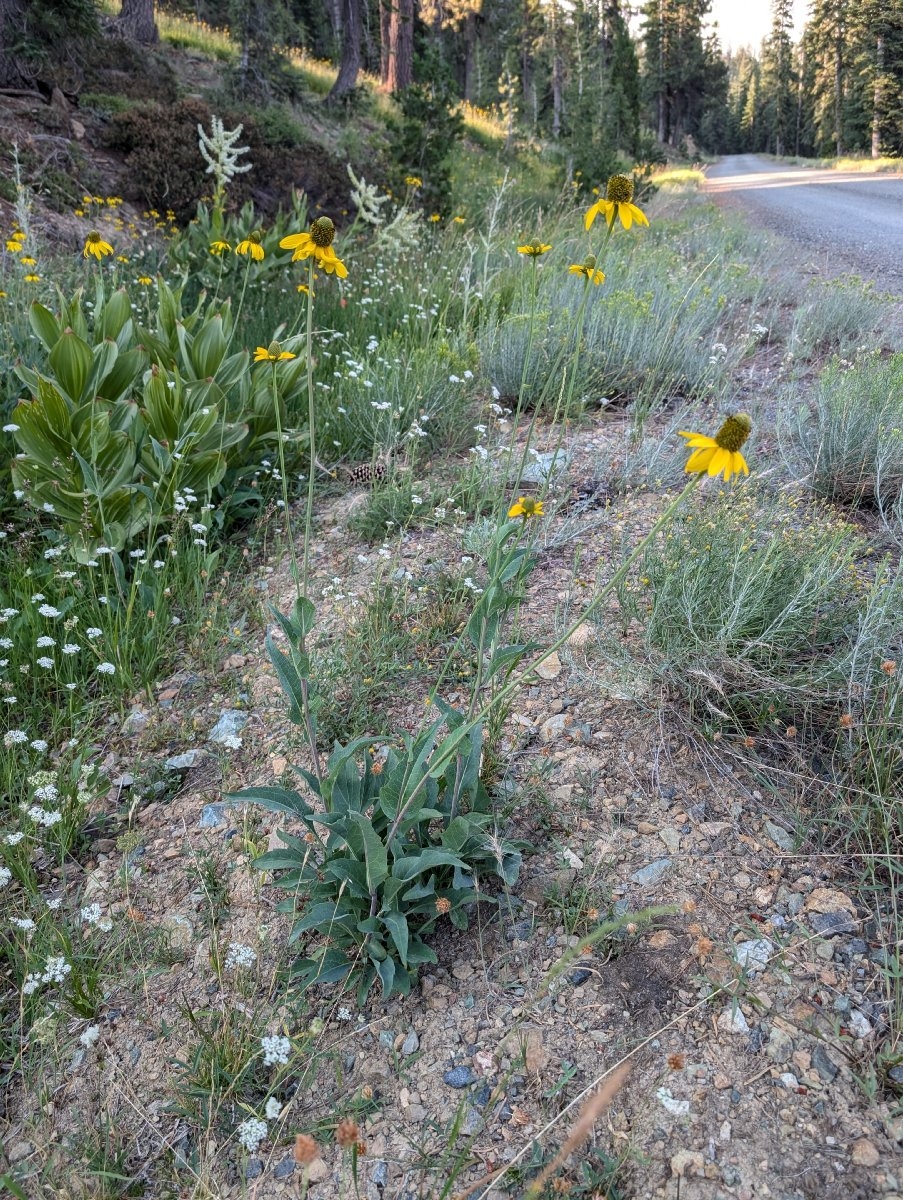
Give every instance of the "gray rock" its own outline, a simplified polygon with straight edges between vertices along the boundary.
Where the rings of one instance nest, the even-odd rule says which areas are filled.
[[[195,747],[178,755],[167,758],[164,762],[164,768],[168,771],[179,772],[188,770],[198,765],[207,757],[207,751]]]
[[[888,1076],[891,1081],[898,1084],[903,1084],[903,1065],[899,1065],[891,1068],[888,1072]]]
[[[793,1051],[793,1042],[789,1035],[777,1027],[773,1027],[770,1032],[766,1049],[767,1056],[777,1063],[782,1063],[789,1060]]]
[[[391,1030],[384,1030],[379,1032],[378,1039],[380,1046],[387,1049],[392,1049],[394,1044],[395,1036]]]
[[[533,921],[529,918],[524,918],[513,923],[506,932],[506,940],[511,941],[519,940],[522,941],[528,940],[533,930]]]
[[[234,737],[238,736],[248,721],[248,713],[243,711],[228,709],[223,711],[213,728],[208,735],[208,741],[221,744]]]
[[[845,996],[839,996],[834,999],[833,1007],[834,1011],[841,1013],[848,1013],[852,1007],[850,999]]]
[[[122,789],[130,788],[134,782],[134,777],[129,773],[124,773],[119,776],[111,780],[111,787]]]
[[[245,1178],[250,1181],[257,1178],[262,1174],[263,1168],[263,1161],[259,1158],[255,1157],[249,1159],[245,1169]]]
[[[814,931],[818,934],[828,937],[844,933],[855,933],[858,929],[858,922],[854,921],[846,912],[831,912],[822,914],[816,913],[810,914],[809,921]]]
[[[419,1048],[419,1037],[415,1031],[411,1030],[406,1037],[401,1047],[401,1051],[405,1056],[409,1056],[417,1052]]]
[[[570,453],[562,449],[550,452],[539,452],[530,455],[521,474],[521,482],[536,485],[546,484],[549,480],[566,469],[570,460]]]
[[[202,809],[198,825],[202,828],[214,828],[222,826],[226,824],[225,813],[226,806],[223,802],[206,803]]]
[[[122,726],[121,731],[124,735],[137,735],[145,731],[149,725],[150,719],[148,714],[142,710],[136,708],[131,711]]]
[[[670,826],[661,829],[658,835],[669,851],[675,855],[680,850],[681,835],[679,831]]]
[[[462,1128],[462,1131],[465,1136],[472,1136],[482,1131],[485,1126],[485,1120],[479,1110],[472,1105],[469,1105]]]
[[[295,1163],[293,1157],[287,1157],[280,1162],[273,1170],[273,1177],[277,1179],[286,1178],[292,1175],[295,1169]]]
[[[795,1090],[799,1088],[799,1081],[795,1075],[789,1072],[785,1072],[780,1075],[780,1080],[787,1089]]]
[[[559,713],[554,715],[543,722],[540,728],[540,736],[544,742],[550,742],[565,732],[566,728],[572,723],[571,719],[565,713]]]
[[[781,850],[788,851],[793,851],[795,843],[793,836],[780,826],[770,820],[766,820],[764,826],[765,830],[768,835],[777,845]]]
[[[372,1166],[370,1177],[373,1184],[382,1189],[388,1184],[388,1166],[386,1162],[378,1159]]]
[[[831,1058],[823,1044],[818,1041],[812,1052],[812,1063],[820,1078],[826,1082],[831,1082],[837,1076],[838,1068]]]
[[[853,1034],[856,1038],[864,1039],[870,1037],[873,1031],[871,1023],[865,1015],[859,1009],[854,1009],[850,1014],[848,1021],[850,1029]]]
[[[735,945],[734,950],[735,961],[750,972],[759,971],[764,968],[773,952],[774,947],[772,942],[768,939],[763,938],[744,941]]]
[[[631,881],[642,886],[648,886],[658,883],[665,875],[671,866],[672,861],[669,857],[655,861],[640,869],[630,876]]]
[[[444,1083],[452,1088],[459,1089],[465,1088],[476,1081],[476,1076],[469,1066],[461,1065],[446,1072],[443,1076]]]
[[[855,937],[850,940],[848,949],[851,954],[858,954],[863,955],[867,953],[867,944],[863,938]]]
[[[569,973],[567,977],[570,983],[576,986],[580,986],[593,976],[594,972],[592,968],[579,964],[574,970]]]
[[[804,904],[804,897],[799,893],[792,893],[788,899],[787,903],[788,915],[795,916],[801,912]]]
[[[192,942],[194,930],[191,921],[181,914],[170,913],[161,918],[160,927],[168,934],[170,946],[174,949],[188,949]]]

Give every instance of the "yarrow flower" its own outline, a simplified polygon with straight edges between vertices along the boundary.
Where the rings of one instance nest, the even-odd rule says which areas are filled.
[[[348,273],[344,264],[336,255],[332,247],[335,235],[335,225],[329,217],[323,216],[313,221],[308,232],[289,235],[280,241],[280,248],[293,250],[292,262],[313,258],[316,264],[327,274],[334,274],[341,278],[346,278]]]
[[[628,176],[617,174],[609,178],[605,196],[592,205],[585,215],[585,229],[590,229],[597,215],[604,214],[609,230],[612,230],[616,219],[620,219],[622,226],[628,230],[635,220],[637,224],[648,226],[649,222],[642,210],[633,203],[634,186],[632,181]]]
[[[603,272],[596,268],[596,258],[592,255],[588,255],[583,264],[572,264],[569,268],[569,273],[583,276],[590,282],[597,286],[601,285],[605,280],[605,276]]]
[[[87,235],[84,247],[83,254],[84,257],[94,256],[98,261],[105,256],[112,255],[113,251],[112,245],[104,240],[99,232],[93,231]]]
[[[237,1135],[239,1143],[250,1153],[254,1153],[267,1135],[267,1122],[251,1116],[237,1126]]]
[[[518,253],[535,259],[551,250],[551,244],[545,244],[535,239],[532,241],[516,248]]]
[[[525,521],[535,517],[540,517],[544,515],[543,501],[528,497],[521,496],[508,510],[508,518],[523,517]]]
[[[257,363],[262,362],[275,362],[285,360],[290,360],[296,358],[296,354],[282,350],[280,343],[274,340],[266,347],[259,346],[255,349],[253,362]]]
[[[289,1039],[282,1036],[276,1035],[274,1036],[266,1036],[261,1039],[261,1044],[264,1054],[264,1065],[288,1064],[291,1048],[291,1043]]]
[[[255,230],[250,233],[247,238],[240,242],[236,247],[236,253],[242,255],[250,255],[254,261],[262,261],[265,256],[265,252],[261,242],[261,235],[259,231]]]
[[[747,413],[737,413],[728,417],[714,438],[693,432],[679,431],[679,435],[687,439],[687,447],[694,450],[685,467],[687,473],[705,473],[713,477],[723,473],[726,482],[735,474],[749,474],[749,468],[740,450],[751,433],[752,423]]]

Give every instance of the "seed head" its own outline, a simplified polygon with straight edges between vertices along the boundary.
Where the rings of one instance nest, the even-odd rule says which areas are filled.
[[[359,1127],[356,1121],[352,1118],[344,1118],[339,1121],[337,1126],[335,1135],[336,1141],[342,1148],[348,1149],[356,1145],[359,1139]]]
[[[332,245],[335,235],[335,226],[331,219],[325,216],[321,216],[314,221],[310,228],[310,236],[315,245],[321,248],[326,248]]]
[[[752,428],[752,422],[748,414],[740,412],[733,414],[727,418],[716,435],[714,440],[720,448],[732,452],[739,452],[748,438]]]
[[[629,177],[621,174],[616,174],[609,178],[606,191],[606,199],[611,202],[628,204],[632,202],[634,191],[633,182]]]
[[[318,1146],[314,1138],[307,1134],[297,1134],[295,1141],[293,1155],[295,1162],[302,1165],[309,1165],[318,1156],[319,1150]]]

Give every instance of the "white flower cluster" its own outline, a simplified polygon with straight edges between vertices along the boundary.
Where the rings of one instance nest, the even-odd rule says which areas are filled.
[[[253,948],[239,942],[230,942],[228,948],[225,960],[225,966],[226,970],[249,969],[255,965],[257,956]]]
[[[261,1044],[264,1054],[264,1065],[288,1064],[291,1048],[291,1043],[289,1039],[283,1036],[275,1035],[273,1036],[266,1036],[261,1039]]]
[[[251,1117],[241,1122],[237,1128],[237,1135],[239,1143],[250,1153],[254,1153],[267,1135],[267,1123],[259,1118]]]
[[[229,182],[237,175],[251,170],[253,163],[238,164],[238,158],[249,151],[249,147],[235,145],[243,129],[241,123],[234,130],[226,130],[221,119],[212,114],[211,121],[212,133],[208,134],[200,123],[197,125],[200,153],[208,165],[206,173],[213,174],[217,193],[222,193]]]
[[[72,970],[71,965],[62,956],[49,958],[42,973],[29,973],[26,978],[22,990],[25,995],[30,995],[37,991],[43,984],[63,983]]]
[[[368,185],[363,178],[358,179],[349,163],[346,169],[353,186],[351,193],[351,199],[358,211],[359,218],[366,223],[376,227],[383,226],[384,220],[381,210],[382,206],[388,202],[389,196],[380,193],[374,185]]]

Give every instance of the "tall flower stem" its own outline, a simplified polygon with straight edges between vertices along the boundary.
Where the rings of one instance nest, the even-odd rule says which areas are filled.
[[[305,520],[303,560],[303,570],[301,582],[302,594],[306,595],[309,581],[309,563],[314,493],[314,475],[316,460],[316,431],[312,353],[313,341],[313,291],[314,261],[312,257],[308,263],[308,283],[306,333],[306,370],[308,401],[309,471]]]
[[[281,417],[281,405],[277,382],[277,361],[272,361],[271,366],[271,375],[277,437],[277,450],[280,472],[283,508],[286,525],[286,532],[292,565],[292,576],[299,596],[303,594],[299,587],[299,573],[296,544],[292,524],[285,459],[284,438]]]
[[[445,738],[436,748],[430,760],[430,768],[407,797],[404,805],[397,815],[395,823],[399,824],[430,777],[439,777],[473,729],[533,677],[537,668],[566,644],[578,627],[591,618],[624,579],[630,570],[661,530],[667,526],[684,501],[698,485],[702,476],[695,473],[690,480],[614,574],[583,611],[517,678],[508,682],[492,696],[476,715],[466,720]]]

